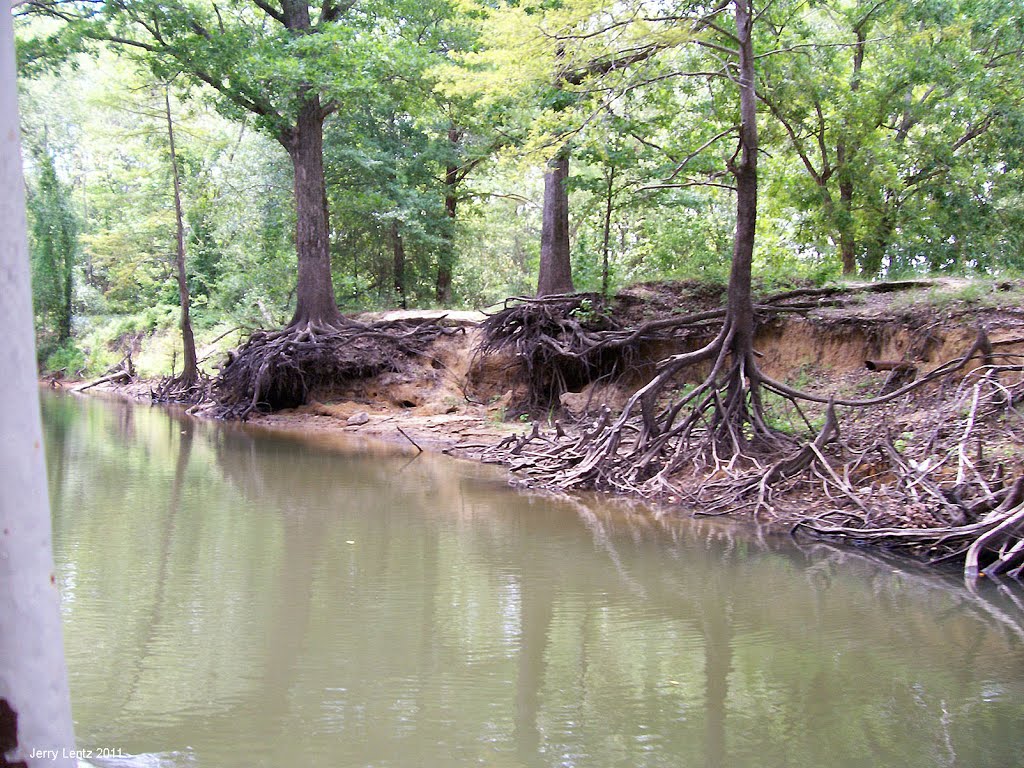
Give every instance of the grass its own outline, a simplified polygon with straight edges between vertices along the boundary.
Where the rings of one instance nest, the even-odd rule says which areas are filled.
[[[46,356],[41,367],[44,373],[65,369],[68,375],[94,379],[119,363],[130,348],[133,353],[133,360],[140,377],[158,377],[171,374],[172,369],[180,370],[183,353],[178,321],[178,308],[170,305],[161,305],[128,315],[102,315],[76,318],[76,333],[74,339]],[[214,360],[238,341],[234,333],[212,342],[233,327],[229,320],[211,324],[200,314],[195,318],[194,329],[199,356]]]

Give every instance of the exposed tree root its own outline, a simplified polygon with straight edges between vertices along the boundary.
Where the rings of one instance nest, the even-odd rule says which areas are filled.
[[[503,309],[488,318],[482,325],[483,339],[477,350],[478,357],[511,353],[522,363],[528,384],[526,408],[545,409],[558,404],[560,395],[600,379],[615,380],[636,372],[646,346],[657,345],[685,346],[714,337],[726,316],[726,308],[718,307],[651,320],[628,328],[617,319],[614,305],[597,294],[565,294],[537,298],[519,297],[507,300]],[[770,296],[754,307],[763,321],[785,313],[801,313],[840,303],[852,293],[849,289],[800,289]],[[880,286],[891,286],[896,284],[874,284],[864,289],[875,291]]]
[[[400,370],[406,358],[424,353],[428,345],[439,336],[463,331],[441,325],[444,318],[418,321],[385,321],[367,324],[345,318],[339,325],[306,324],[277,331],[257,331],[236,351],[231,353],[212,386],[212,395],[217,403],[209,410],[214,417],[244,419],[255,410],[271,411],[304,404],[313,388],[338,384],[348,380],[372,376],[382,372]]]
[[[156,389],[151,389],[150,394],[153,403],[164,403],[199,404],[209,400],[213,381],[204,372],[198,371],[195,377],[189,378],[182,374],[163,378],[157,385]]]
[[[699,471],[732,472],[761,458],[795,446],[795,440],[768,425],[758,387],[762,377],[751,355],[733,356],[735,326],[728,318],[717,336],[698,350],[673,356],[662,362],[655,377],[630,398],[620,415],[613,420],[609,411],[574,438],[530,455],[529,473],[550,485],[566,488],[591,488],[652,496],[683,493],[672,484],[672,478],[689,465]],[[660,397],[681,370],[707,362],[712,366],[703,383],[666,405],[659,405]],[[524,445],[518,445],[517,455],[524,455]],[[522,461],[514,468],[525,469]]]
[[[1024,563],[1024,479],[1008,486],[1001,463],[984,458],[985,435],[996,429],[1020,429],[1020,413],[1014,408],[1024,400],[1024,370],[1020,355],[994,351],[983,329],[964,355],[883,395],[864,399],[828,398],[801,391],[767,376],[758,368],[752,349],[738,340],[744,324],[727,315],[717,335],[702,347],[664,359],[653,379],[634,394],[617,417],[605,408],[595,420],[568,434],[557,424],[555,434],[546,434],[536,423],[531,433],[505,440],[494,452],[533,484],[562,489],[595,489],[692,502],[699,514],[724,514],[744,510],[762,519],[789,523],[801,533],[875,543],[933,559],[966,558],[966,574],[1022,576]],[[909,449],[889,430],[893,409],[906,408],[912,401],[931,405],[928,434]],[[764,402],[767,396],[795,411],[807,427],[804,439],[782,431],[772,424]],[[668,397],[684,370],[697,366],[710,367],[702,382]],[[572,349],[574,355],[586,354],[604,341],[605,336]],[[842,406],[851,414],[841,430],[836,408]],[[632,332],[614,328],[615,339],[629,339]],[[963,375],[973,362],[981,366]],[[813,429],[812,418],[823,420]]]
[[[626,342],[614,349],[606,343],[620,328],[610,316],[603,299],[595,294],[570,294],[507,301],[504,309],[489,317],[482,325],[483,339],[476,352],[479,357],[510,352],[522,364],[528,389],[526,408],[545,408],[550,404],[559,402],[559,396],[602,376],[615,377],[630,369],[637,359],[638,344]]]
[[[835,446],[832,457],[823,457],[810,469],[825,501],[814,516],[803,516],[795,525],[795,531],[840,538],[906,551],[933,561],[964,560],[966,577],[1010,575],[1020,579],[1024,560],[1024,478],[1009,481],[1001,457],[986,457],[984,446],[1002,430],[1020,433],[1022,416],[1017,408],[1024,399],[1024,365],[1019,364],[1020,356],[995,354],[996,361],[971,372],[949,393],[937,392],[933,397],[929,421],[921,426],[924,439],[915,440],[913,445],[898,445],[892,436],[872,437],[862,432]],[[1017,358],[1015,362],[997,358]]]

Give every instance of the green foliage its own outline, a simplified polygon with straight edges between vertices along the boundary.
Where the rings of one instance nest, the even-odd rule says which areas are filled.
[[[1019,52],[1024,36],[1018,8],[999,0],[942,3],[873,3],[823,4],[793,16],[783,3],[775,9],[785,24],[762,24],[761,49],[800,49],[800,55],[777,55],[764,58],[762,95],[774,121],[767,123],[766,138],[789,150],[770,159],[770,196],[790,207],[796,226],[792,242],[836,258],[844,241],[865,277],[939,271],[949,274],[997,271],[1019,258],[1019,236],[1005,224],[1019,209],[1022,178],[1019,173],[1024,79]]]
[[[66,377],[77,378],[80,373],[85,371],[87,367],[87,360],[81,349],[73,342],[69,341],[53,350],[43,361],[42,368],[43,372],[58,372],[63,371]]]
[[[77,234],[78,225],[69,190],[58,178],[53,157],[45,148],[36,154],[37,173],[36,182],[28,199],[28,210],[31,216],[30,237],[30,252],[37,333],[45,347],[49,340],[58,345],[67,342],[71,335],[72,317],[73,275],[78,245]]]
[[[722,282],[729,274],[735,210],[726,162],[735,150],[735,89],[707,45],[723,39],[632,2],[612,6],[576,0],[547,3],[364,2],[327,15],[310,5],[311,34],[285,29],[256,5],[133,1],[76,6],[85,16],[69,23],[19,21],[21,71],[35,79],[21,83],[25,142],[34,149],[30,189],[41,352],[56,350],[62,280],[72,274],[73,301],[80,314],[141,316],[143,309],[177,301],[171,264],[174,231],[164,133],[148,93],[155,80],[175,78],[190,285],[198,324],[281,325],[295,308],[295,217],[292,170],[280,139],[311,92],[329,109],[324,139],[333,277],[337,302],[347,310],[436,304],[438,272],[450,269],[454,304],[484,306],[533,291],[537,279],[543,163],[562,145],[571,148],[570,215],[572,262],[578,290],[602,291],[606,230],[611,289],[642,281],[699,277]],[[755,278],[762,290],[838,279],[843,243],[851,244],[862,275],[1024,273],[1024,75],[1017,51],[1024,34],[1018,8],[1001,0],[941,0],[920,4],[852,2],[794,3],[767,4],[756,23],[762,148]],[[154,49],[102,45],[111,35],[151,44],[144,22],[158,18],[163,42]],[[78,221],[78,255],[65,262],[45,244],[66,241]],[[404,298],[396,289],[396,234],[404,252]],[[640,50],[652,54],[635,65],[600,69]],[[81,346],[91,362],[106,342]]]
[[[583,298],[576,309],[571,310],[569,314],[581,323],[590,325],[599,324],[610,316],[611,312],[611,306],[596,303],[589,298]]]

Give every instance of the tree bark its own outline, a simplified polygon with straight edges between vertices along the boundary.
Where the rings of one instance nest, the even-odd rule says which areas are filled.
[[[58,330],[58,342],[63,343],[71,339],[72,329],[73,305],[73,273],[75,244],[72,237],[69,243],[69,248],[65,251],[62,267],[63,273],[61,321]]]
[[[757,209],[757,170],[758,136],[756,117],[756,97],[754,74],[754,56],[752,38],[752,10],[749,0],[735,0],[735,11],[739,52],[739,79],[741,120],[739,158],[730,162],[737,189],[737,216],[728,295],[728,316],[733,325],[734,333],[732,351],[735,357],[751,357],[753,348],[753,308],[751,294],[751,280],[752,258],[755,240]]]
[[[182,204],[181,199],[180,178],[177,164],[173,123],[168,92],[165,88],[165,105],[173,183],[176,224],[176,265],[180,307],[180,328],[182,336],[184,364],[180,380],[186,386],[193,384],[198,378],[198,371],[196,347],[190,319],[190,296],[187,280],[185,242]]]
[[[569,151],[567,147],[563,147],[549,165],[549,169],[545,176],[540,262],[537,296],[541,296],[573,292],[569,243],[568,201]]]
[[[615,176],[615,165],[609,165],[607,172],[606,197],[606,205],[603,228],[602,259],[602,295],[608,298],[610,277],[609,272],[610,238],[611,220],[613,205],[613,188]]]
[[[329,243],[329,222],[323,162],[323,126],[325,115],[318,95],[306,91],[300,94],[301,104],[295,126],[280,138],[292,161],[294,172],[294,193],[296,209],[296,242],[298,270],[296,311],[289,325],[293,327],[309,324],[337,324],[341,318],[335,300],[332,280]]]
[[[463,133],[456,127],[451,125],[448,132],[449,150],[452,154],[446,166],[445,175],[445,213],[448,220],[444,247],[439,257],[436,285],[436,299],[439,304],[446,305],[452,301],[452,274],[455,261],[455,227],[457,207],[458,166],[456,162],[456,152]]]
[[[38,400],[23,180],[20,161],[19,126],[12,17],[8,12],[0,14],[0,297],[0,368],[3,372],[4,408],[0,409],[0,463],[5,475],[0,487],[0,764],[32,766],[52,765],[73,768],[78,762],[70,756],[75,746],[64,657],[60,609],[51,544],[51,527]],[[57,750],[56,759],[28,758],[33,750]]]
[[[392,223],[390,236],[393,252],[393,276],[394,288],[399,300],[401,308],[407,308],[405,265],[406,260],[403,241],[398,220],[394,219]]]

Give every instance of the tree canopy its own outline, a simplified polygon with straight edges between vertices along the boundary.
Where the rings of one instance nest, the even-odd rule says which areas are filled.
[[[553,187],[564,194],[566,259],[576,289],[595,290],[637,280],[729,274],[735,223],[735,184],[729,169],[738,141],[737,65],[725,20],[731,6],[694,3],[490,2],[432,0],[426,3],[156,2],[141,0],[88,3],[36,0],[18,9],[26,139],[39,146],[45,133],[60,184],[77,186],[70,203],[81,225],[74,312],[127,308],[141,295],[148,304],[172,304],[170,177],[136,116],[139,84],[171,84],[182,105],[179,150],[190,256],[189,283],[199,317],[237,315],[260,324],[337,322],[337,308],[445,304],[484,305],[535,286],[540,265],[546,164],[560,152],[573,159],[567,176]],[[783,2],[752,5],[755,91],[761,172],[752,273],[774,280],[939,272],[996,274],[1021,268],[1024,24],[1012,1],[942,0],[920,4],[836,0],[811,4]],[[57,87],[78,92],[88,105],[58,103],[49,93]]]

